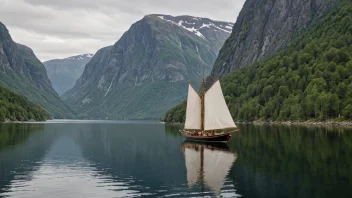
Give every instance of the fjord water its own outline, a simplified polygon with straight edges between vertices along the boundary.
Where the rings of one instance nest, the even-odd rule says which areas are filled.
[[[241,131],[235,134],[227,145],[221,144],[206,145],[198,143],[186,142],[178,131],[179,126],[170,126],[154,122],[67,121],[53,121],[44,123],[26,123],[0,124],[0,197],[34,197],[38,198],[57,197],[130,197],[138,196],[153,197],[197,197],[201,196],[248,197],[352,197],[352,130],[340,128],[289,126],[239,125]],[[210,174],[209,169],[210,162],[217,164],[219,170]],[[224,173],[224,178],[214,183],[207,181],[207,179],[221,178]],[[196,158],[202,153],[201,161],[188,161]]]

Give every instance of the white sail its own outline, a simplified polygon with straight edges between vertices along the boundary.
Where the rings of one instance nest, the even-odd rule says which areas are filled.
[[[229,152],[218,150],[212,150],[205,148],[204,151],[204,181],[207,186],[217,195],[220,195],[221,188],[222,188],[225,181],[225,179],[232,165],[235,161],[237,159],[237,155],[234,154]]]
[[[186,114],[185,129],[189,129],[200,130],[201,128],[201,99],[197,92],[195,91],[191,85],[189,85],[188,94],[187,105]]]
[[[201,161],[200,157],[200,153],[198,150],[198,153],[195,149],[189,148],[185,148],[185,159],[187,172],[187,176],[188,186],[190,187],[197,182],[200,173]]]
[[[228,108],[225,101],[222,91],[220,83],[220,81],[216,81],[213,86],[206,92],[204,102],[204,112],[204,130],[214,130],[228,128],[236,128],[236,126],[232,118]]]

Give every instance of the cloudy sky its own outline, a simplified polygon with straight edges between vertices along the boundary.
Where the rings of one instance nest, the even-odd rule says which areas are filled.
[[[217,20],[235,22],[239,12],[243,6],[244,0],[0,0],[0,21],[7,26],[14,41],[28,46],[32,48],[38,57],[42,61],[58,58],[63,58],[84,53],[94,53],[99,49],[106,46],[114,44],[120,37],[133,23],[139,20],[148,14],[190,15],[194,16],[205,17]]]

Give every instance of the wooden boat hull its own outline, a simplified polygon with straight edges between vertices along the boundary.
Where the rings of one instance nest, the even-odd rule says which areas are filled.
[[[193,141],[210,142],[226,142],[231,138],[232,134],[240,130],[237,130],[220,134],[205,136],[200,136],[190,135],[184,131],[180,130],[181,133],[189,140]]]

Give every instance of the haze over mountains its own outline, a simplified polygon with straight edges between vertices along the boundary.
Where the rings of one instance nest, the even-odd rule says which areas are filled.
[[[79,55],[66,58],[62,59],[56,59],[43,62],[44,65],[47,71],[48,75],[49,78],[55,91],[60,95],[61,95],[65,92],[73,87],[76,81],[82,74],[86,64],[90,61],[93,56],[93,54],[81,54],[83,55]]]
[[[147,15],[141,20],[132,25],[130,29],[112,46],[101,48],[87,65],[82,75],[77,81],[74,87],[63,95],[64,100],[73,107],[81,117],[99,119],[159,119],[168,109],[186,98],[188,80],[196,86],[200,85],[203,67],[205,70],[205,75],[209,74],[216,57],[221,46],[230,34],[233,24],[229,22],[214,21],[209,19],[189,16],[179,16],[157,15]]]

